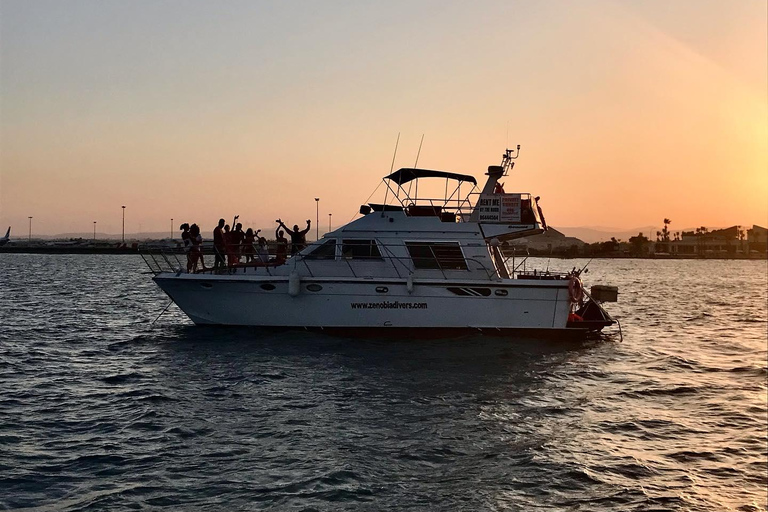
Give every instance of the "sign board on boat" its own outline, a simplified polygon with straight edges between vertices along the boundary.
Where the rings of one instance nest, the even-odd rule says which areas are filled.
[[[521,222],[521,194],[486,194],[480,196],[477,207],[480,209],[479,222]]]

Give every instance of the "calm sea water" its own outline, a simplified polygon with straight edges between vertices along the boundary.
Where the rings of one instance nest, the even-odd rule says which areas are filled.
[[[277,334],[251,329],[195,328],[174,306],[153,326],[149,324],[168,302],[146,274],[140,257],[0,254],[0,508],[36,510],[246,510],[263,508],[305,510],[606,510],[765,511],[768,480],[767,393],[768,279],[766,261],[695,261],[595,260],[586,282],[620,285],[620,302],[609,307],[623,324],[624,342],[615,337],[583,344],[483,338],[421,342],[350,340],[300,332]],[[585,262],[574,260],[530,260],[529,267],[567,269]]]

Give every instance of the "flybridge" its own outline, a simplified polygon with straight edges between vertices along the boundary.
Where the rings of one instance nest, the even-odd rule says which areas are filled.
[[[384,205],[374,204],[361,207],[361,213],[365,214],[374,211],[403,211],[410,217],[439,217],[444,222],[459,222],[464,212],[469,213],[472,207],[470,196],[478,193],[476,180],[472,175],[454,173],[438,170],[411,168],[402,168],[383,178],[387,188]],[[419,181],[426,178],[435,179],[445,179],[445,191],[443,197],[427,197],[419,195]],[[450,182],[454,185],[449,188]],[[464,185],[464,193],[461,192]],[[391,204],[387,201],[391,198]]]
[[[519,144],[516,150],[507,149],[503,155],[501,165],[488,167],[488,178],[482,189],[478,189],[475,177],[471,175],[428,169],[402,168],[383,178],[387,189],[384,204],[361,205],[360,213],[367,214],[372,212],[402,211],[409,217],[438,217],[443,223],[472,222],[480,224],[485,238],[489,240],[495,238],[501,241],[543,233],[547,229],[538,203],[538,198],[528,193],[506,193],[499,179],[509,174],[519,153]],[[419,182],[424,179],[445,179],[445,184],[443,197],[429,197],[419,194]]]

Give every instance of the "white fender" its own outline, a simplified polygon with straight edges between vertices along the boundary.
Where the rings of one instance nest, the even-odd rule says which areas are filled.
[[[290,296],[295,297],[299,295],[301,283],[301,279],[297,271],[290,271],[288,282],[288,292]]]
[[[581,301],[583,294],[583,285],[580,279],[575,276],[571,276],[569,280],[569,296],[571,303],[577,303]]]
[[[414,289],[414,285],[413,276],[414,275],[410,274],[407,279],[406,286],[408,293],[410,294],[412,293]]]

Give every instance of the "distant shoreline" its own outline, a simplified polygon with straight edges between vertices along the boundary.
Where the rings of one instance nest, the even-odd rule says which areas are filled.
[[[49,254],[72,255],[88,255],[92,254],[111,255],[135,255],[157,253],[157,249],[140,247],[136,248],[130,247],[121,248],[115,247],[83,247],[73,246],[67,247],[45,246],[2,246],[0,250],[0,254]],[[521,259],[527,256],[531,257],[561,259],[567,260],[574,259],[641,259],[664,260],[764,260],[768,259],[765,254],[748,256],[744,255],[709,255],[701,258],[695,255],[651,255],[645,256],[623,255],[580,255],[570,256],[559,254],[536,254],[524,255],[520,254],[516,258]],[[183,249],[174,250],[167,248],[163,251],[184,254]]]
[[[113,247],[59,247],[41,246],[37,247],[5,246],[0,248],[0,254],[4,253],[19,254],[120,254],[118,255],[148,253],[148,250],[142,250],[130,247],[121,248]],[[178,252],[183,253],[183,251]]]

